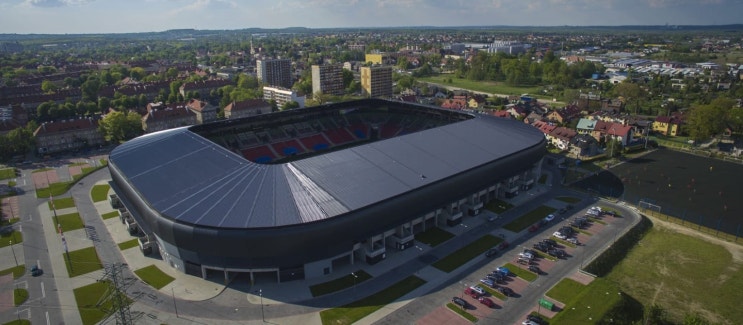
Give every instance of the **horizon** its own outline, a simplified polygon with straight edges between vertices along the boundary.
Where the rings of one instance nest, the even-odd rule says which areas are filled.
[[[739,12],[743,9],[743,2],[732,0],[626,0],[621,2],[614,0],[599,1],[591,0],[481,0],[459,1],[437,0],[375,0],[363,2],[356,0],[288,0],[280,2],[269,0],[254,0],[249,4],[232,0],[135,0],[124,2],[101,0],[0,0],[0,19],[3,23],[2,34],[39,35],[155,33],[176,30],[218,31],[223,30],[306,28],[311,29],[354,29],[437,27],[442,28],[513,27],[522,28],[668,26],[720,26],[740,24]]]

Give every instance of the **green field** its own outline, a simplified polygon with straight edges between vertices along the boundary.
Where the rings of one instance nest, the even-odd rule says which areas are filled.
[[[545,295],[558,301],[565,302],[570,301],[571,298],[584,289],[587,286],[569,278],[564,278],[559,282],[551,289]]]
[[[504,84],[506,83],[489,81],[475,81],[466,79],[462,79],[450,74],[443,74],[435,76],[417,78],[419,81],[439,84],[444,86],[448,86],[466,89],[474,91],[484,92],[490,94],[515,95],[520,95],[526,93],[530,94],[535,97],[540,97],[535,95],[540,91],[540,87],[517,87]],[[453,80],[451,83],[445,82],[449,79]]]
[[[0,169],[0,180],[15,178],[15,169],[13,168],[2,168],[4,169]]]
[[[104,214],[101,216],[104,220],[117,217],[119,216],[119,212],[117,211],[111,211],[113,212],[108,212]]]
[[[609,312],[619,306],[625,298],[616,283],[602,278],[597,278],[582,290],[574,286],[560,288],[561,293],[558,296],[564,296],[567,301],[559,300],[566,304],[564,310],[558,312],[556,316],[550,320],[550,324],[596,324],[603,319],[605,324],[612,323],[605,318]],[[569,290],[576,290],[570,294]]]
[[[16,279],[25,274],[25,266],[26,265],[23,264],[3,270],[0,271],[0,276],[8,275],[9,274],[13,274],[13,278]]]
[[[694,237],[682,234],[656,224],[612,271],[607,278],[618,283],[623,291],[635,298],[646,308],[654,303],[661,306],[672,321],[681,323],[685,314],[692,312],[702,315],[711,323],[730,324],[743,324],[743,315],[736,303],[743,298],[743,262],[740,257],[743,253],[740,246],[731,246],[730,251],[722,246]],[[736,253],[735,258],[731,251]]]
[[[108,198],[108,194],[110,187],[110,186],[106,184],[102,184],[100,185],[94,185],[92,189],[91,190],[91,195],[93,202],[97,202],[104,201]]]
[[[107,166],[100,166],[98,167],[87,167],[82,169],[82,174],[76,175],[74,176],[72,181],[65,182],[61,182],[49,184],[48,188],[41,188],[36,190],[36,196],[39,198],[46,198],[52,196],[57,196],[61,195],[65,193],[74,185],[81,179],[85,177],[91,173]],[[51,168],[47,168],[34,171],[33,173],[47,170],[51,170]]]
[[[66,232],[83,228],[84,224],[78,212],[62,215],[57,216],[57,221],[59,225],[61,225],[63,232]]]
[[[446,306],[451,310],[456,313],[460,315],[471,322],[475,322],[479,319],[473,315],[469,313],[459,306],[455,305],[452,303],[447,303]]]
[[[68,208],[75,207],[75,203],[73,198],[72,197],[68,197],[66,198],[62,198],[54,199],[53,201],[49,202],[48,203],[49,210],[58,209],[56,210]]]
[[[415,240],[416,240],[429,246],[434,247],[456,236],[440,228],[436,227],[432,227],[423,232],[415,234]]]
[[[314,298],[315,297],[350,288],[372,278],[371,275],[361,270],[358,270],[349,274],[334,280],[317,284],[310,287],[310,290]]]
[[[517,233],[536,223],[548,215],[554,212],[557,209],[547,206],[543,205],[534,209],[518,218],[510,223],[504,226],[503,228]]]
[[[70,277],[74,277],[92,272],[103,268],[94,246],[74,251],[71,251],[63,256],[69,276]]]
[[[465,246],[432,264],[433,266],[442,271],[449,273],[474,258],[482,254],[489,249],[499,244],[503,239],[489,235],[485,235],[466,246]]]
[[[134,271],[134,273],[138,276],[145,282],[156,289],[160,289],[175,280],[173,277],[165,273],[155,266],[155,265],[151,265]]]
[[[119,249],[121,250],[125,250],[130,248],[137,247],[139,246],[138,239],[132,239],[118,244]]]
[[[388,304],[393,302],[404,295],[426,283],[426,281],[414,276],[410,276],[372,295],[343,306],[324,310],[320,312],[322,324],[329,325],[342,325],[351,324],[382,308]]]
[[[19,244],[23,242],[23,233],[19,231],[15,230],[11,232],[3,233],[0,237],[0,248],[10,246],[11,241],[13,245]],[[22,246],[19,246],[18,249],[22,249]]]
[[[499,214],[504,212],[513,207],[513,205],[507,202],[499,200],[500,199],[494,199],[490,201],[485,205],[485,209],[486,209],[494,213]]]
[[[73,290],[78,309],[82,320],[82,324],[87,325],[91,325],[96,324],[113,311],[112,307],[114,300],[108,295],[112,292],[110,283],[106,281],[99,281],[86,286],[80,287]],[[123,301],[128,304],[132,304],[132,300],[122,294]]]
[[[27,290],[22,288],[18,288],[14,289],[14,302],[15,306],[18,306],[25,302],[28,298],[29,294]]]

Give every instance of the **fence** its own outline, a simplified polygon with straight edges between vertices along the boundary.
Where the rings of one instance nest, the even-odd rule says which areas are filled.
[[[704,216],[699,215],[699,219],[696,223],[689,219],[679,218],[663,213],[659,206],[655,205],[648,205],[644,202],[640,201],[638,207],[641,213],[655,217],[659,219],[686,227],[718,238],[723,240],[737,243],[737,241],[740,237],[741,223],[737,223],[736,230],[732,234],[721,230],[723,220],[722,218],[718,218],[713,227],[704,226]]]

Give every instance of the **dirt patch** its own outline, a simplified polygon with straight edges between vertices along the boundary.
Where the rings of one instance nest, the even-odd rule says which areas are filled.
[[[591,276],[578,271],[574,272],[569,278],[574,280],[582,284],[587,285],[591,283],[594,279],[595,278]]]

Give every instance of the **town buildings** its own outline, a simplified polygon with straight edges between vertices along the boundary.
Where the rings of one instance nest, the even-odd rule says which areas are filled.
[[[312,88],[313,94],[319,93],[339,96],[344,94],[343,79],[343,65],[340,63],[333,63],[335,64],[312,65],[311,69],[312,79]]]
[[[287,59],[265,59],[256,61],[256,75],[258,79],[266,85],[288,88],[291,88],[292,84],[291,75],[291,60]]]
[[[388,97],[392,96],[392,66],[372,66],[370,67],[360,67],[361,81],[361,85],[365,95],[371,97]]]

